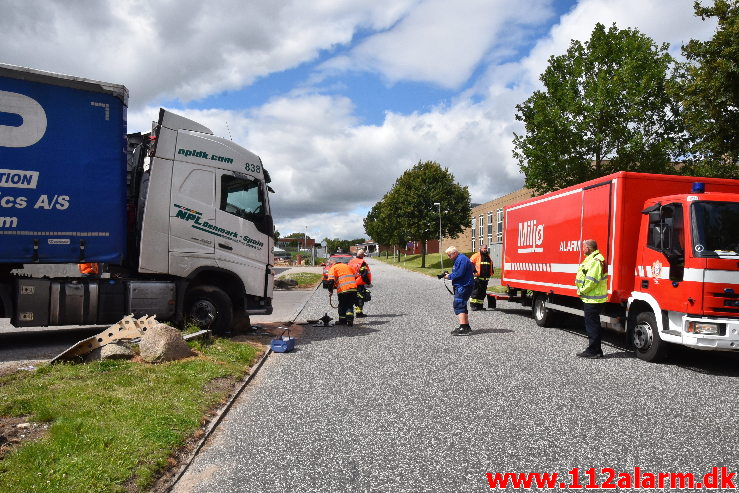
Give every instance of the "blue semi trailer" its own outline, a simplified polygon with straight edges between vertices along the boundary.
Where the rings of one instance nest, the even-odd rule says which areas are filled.
[[[129,91],[123,86],[15,66],[0,64],[0,317],[9,318],[15,326],[90,325],[113,323],[126,314],[155,315],[161,320],[183,321],[187,319],[220,332],[228,330],[235,321],[251,314],[270,314],[273,276],[273,223],[269,203],[269,176],[258,156],[226,139],[215,136],[206,126],[161,109],[150,133],[127,134],[126,115]],[[102,266],[100,275],[52,277],[39,265],[96,263]]]

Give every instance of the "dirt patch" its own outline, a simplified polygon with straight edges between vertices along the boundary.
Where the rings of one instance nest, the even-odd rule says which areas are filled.
[[[232,337],[232,340],[239,342],[250,342],[269,346],[271,340],[276,337],[279,337],[285,329],[289,329],[290,335],[299,338],[303,332],[303,326],[286,322],[267,322],[253,325],[250,330],[242,330],[237,334]]]
[[[0,377],[5,376],[20,371],[35,371],[40,366],[47,364],[49,360],[26,360],[24,361],[0,362]]]
[[[27,417],[0,417],[0,461],[8,454],[20,446],[28,442],[39,440],[48,432],[48,423],[40,423],[30,422]]]

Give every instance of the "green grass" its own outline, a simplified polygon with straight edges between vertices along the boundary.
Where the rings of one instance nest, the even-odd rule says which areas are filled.
[[[212,343],[195,342],[190,344],[203,353],[197,357],[155,365],[125,361],[106,361],[79,365],[65,364],[43,366],[33,373],[17,373],[0,378],[0,416],[25,416],[29,421],[49,423],[48,433],[39,441],[24,444],[0,461],[0,481],[3,493],[28,492],[106,492],[145,491],[167,464],[168,457],[200,427],[206,411],[224,401],[233,386],[220,386],[219,392],[208,389],[208,383],[216,379],[228,378],[236,381],[244,376],[259,354],[259,349],[251,345],[216,338]]]
[[[290,279],[295,280],[298,284],[297,288],[307,288],[314,287],[322,278],[322,274],[305,272],[297,272],[295,273],[285,274],[278,277],[279,280],[285,280]]]

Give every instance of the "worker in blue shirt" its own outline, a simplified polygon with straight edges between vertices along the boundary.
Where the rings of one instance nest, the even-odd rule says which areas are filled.
[[[446,274],[445,278],[451,280],[454,290],[454,298],[453,305],[454,311],[459,320],[459,327],[451,331],[451,334],[456,336],[467,335],[471,334],[471,329],[469,325],[469,320],[467,304],[475,284],[474,274],[475,270],[474,266],[467,256],[459,252],[455,246],[451,246],[445,250],[447,255],[453,262],[453,268],[451,274]]]

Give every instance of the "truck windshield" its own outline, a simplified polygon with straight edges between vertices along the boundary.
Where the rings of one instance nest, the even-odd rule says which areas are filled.
[[[692,206],[692,226],[694,255],[698,257],[710,257],[739,256],[739,203],[731,202],[694,202]]]

